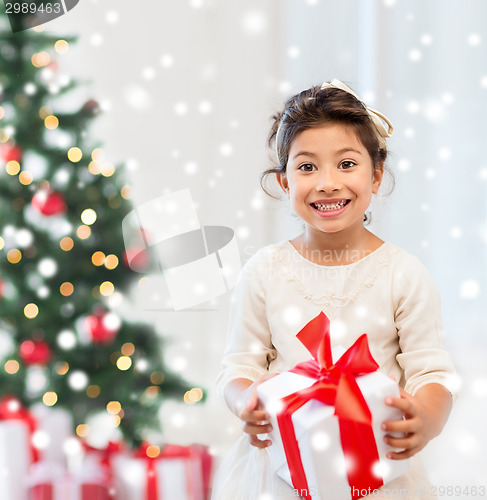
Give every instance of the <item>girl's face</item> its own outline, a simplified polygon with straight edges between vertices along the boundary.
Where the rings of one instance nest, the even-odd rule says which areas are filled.
[[[294,212],[305,222],[308,232],[336,233],[349,229],[362,229],[364,213],[370,204],[372,193],[377,193],[382,179],[382,167],[374,170],[372,160],[368,152],[351,127],[341,124],[328,124],[304,130],[292,142],[285,174],[277,174],[279,184],[287,194]]]

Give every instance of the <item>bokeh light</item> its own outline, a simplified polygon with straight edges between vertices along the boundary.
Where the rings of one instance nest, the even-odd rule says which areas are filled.
[[[7,259],[10,263],[15,264],[17,263],[21,260],[22,256],[20,250],[16,249],[12,249],[7,252]]]
[[[58,335],[56,341],[60,348],[64,350],[70,350],[75,347],[77,343],[77,339],[76,335],[73,331],[69,330],[62,330]]]
[[[76,233],[79,239],[85,239],[89,238],[91,234],[91,230],[89,226],[85,225],[82,225],[78,227]]]
[[[119,414],[122,409],[120,402],[116,401],[110,401],[106,406],[107,412],[113,415],[115,415]]]
[[[60,293],[64,296],[70,296],[74,291],[74,287],[72,283],[68,282],[65,282],[61,284],[60,289]]]
[[[58,268],[58,264],[53,258],[49,257],[45,257],[40,260],[37,266],[38,271],[43,277],[48,278],[53,277],[57,272]]]
[[[105,267],[110,270],[111,270],[115,269],[118,265],[119,264],[119,260],[117,256],[113,254],[111,254],[107,256],[105,262],[104,261]]]
[[[101,170],[101,165],[97,162],[95,161],[91,161],[88,166],[89,171],[92,175],[96,175],[100,174]]]
[[[60,246],[62,250],[66,251],[70,251],[73,248],[74,244],[72,238],[68,237],[63,237],[60,242]]]
[[[106,296],[110,296],[114,291],[114,286],[110,281],[106,281],[102,283],[99,288],[101,295]]]
[[[124,371],[128,370],[132,365],[132,361],[130,357],[126,356],[120,356],[117,361],[116,365],[119,370]]]
[[[133,343],[124,343],[121,349],[122,354],[125,356],[131,356],[135,351],[135,347]]]
[[[161,451],[159,446],[153,445],[151,445],[147,447],[146,451],[146,455],[150,458],[155,458],[159,456]]]
[[[51,443],[51,440],[49,435],[46,431],[42,430],[36,430],[33,434],[31,440],[32,444],[36,449],[41,450],[48,448]]]
[[[54,392],[46,392],[43,396],[42,400],[45,405],[48,406],[54,406],[56,403],[58,399],[58,398],[57,394]]]
[[[99,396],[101,391],[100,387],[97,385],[89,385],[86,390],[86,393],[88,397],[93,399]]]
[[[76,428],[76,434],[81,438],[87,437],[88,436],[90,431],[90,427],[86,424],[79,424]]]
[[[144,392],[145,397],[148,399],[155,399],[158,395],[160,392],[160,387],[158,386],[148,386]]]
[[[68,382],[69,385],[73,390],[78,391],[84,390],[87,387],[89,379],[87,374],[80,370],[75,370],[69,375]]]
[[[59,125],[59,121],[57,117],[53,115],[50,115],[46,117],[44,121],[45,127],[50,130],[52,130],[56,129]]]
[[[32,183],[33,179],[33,174],[28,171],[22,171],[19,175],[19,182],[24,185],[29,185]]]
[[[92,263],[96,266],[101,266],[104,264],[105,260],[105,255],[104,253],[100,251],[96,251],[92,256]]]
[[[20,164],[16,161],[12,160],[8,162],[7,161],[5,168],[6,168],[6,172],[10,175],[17,175],[20,171]]]
[[[62,362],[58,362],[55,367],[55,370],[57,374],[62,376],[66,374],[69,370],[69,365],[67,362],[63,361]]]
[[[4,367],[5,371],[9,374],[14,374],[18,372],[20,367],[18,361],[14,360],[8,360],[7,362],[6,360]]]
[[[75,163],[79,162],[82,158],[82,152],[80,148],[76,147],[71,147],[68,151],[67,155],[69,160],[74,163]]]
[[[151,383],[155,385],[160,385],[164,380],[164,375],[162,372],[158,371],[155,371],[151,373],[150,378]]]
[[[193,404],[200,401],[202,399],[203,395],[203,391],[199,388],[193,388],[185,393],[184,398],[183,398],[185,403],[189,404]]]
[[[91,226],[96,220],[96,213],[92,208],[88,208],[82,211],[81,214],[81,222],[82,222],[88,226]]]
[[[31,319],[35,318],[38,314],[39,310],[37,305],[33,303],[28,303],[24,308],[24,314],[27,318]]]
[[[54,47],[55,51],[59,54],[65,54],[69,49],[69,43],[65,40],[61,39],[57,41],[56,41],[54,45]]]
[[[120,193],[123,199],[130,199],[131,195],[131,190],[130,186],[124,186],[123,188],[122,186]]]
[[[104,177],[108,177],[112,176],[115,172],[115,166],[112,164],[103,164],[101,167],[100,172]]]
[[[31,61],[34,66],[38,68],[45,66],[50,63],[51,59],[50,55],[46,52],[45,51],[41,51],[41,52],[36,53],[32,56]]]

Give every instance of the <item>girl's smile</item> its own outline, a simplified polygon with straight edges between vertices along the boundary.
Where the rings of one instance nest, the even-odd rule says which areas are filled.
[[[333,217],[339,215],[344,212],[347,206],[351,201],[348,199],[325,199],[321,200],[318,200],[310,204],[317,212],[319,216],[324,217]]]

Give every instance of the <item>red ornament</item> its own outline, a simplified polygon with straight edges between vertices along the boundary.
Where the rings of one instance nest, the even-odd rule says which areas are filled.
[[[118,322],[115,321],[116,324],[112,325],[107,320],[107,313],[104,309],[99,309],[92,315],[88,316],[85,320],[85,326],[89,333],[94,344],[106,345],[112,343],[116,336],[119,330]]]
[[[21,343],[19,350],[19,354],[22,360],[25,365],[46,365],[50,360],[52,356],[52,352],[50,347],[48,343],[42,340],[26,340]]]
[[[82,110],[83,113],[90,117],[93,117],[99,114],[101,110],[99,104],[96,100],[92,99],[90,99],[83,105]]]
[[[48,216],[64,214],[67,210],[64,195],[61,193],[50,190],[42,190],[37,192],[34,196],[32,200],[32,206],[42,213],[44,215]]]
[[[22,151],[20,147],[14,144],[10,143],[7,143],[0,145],[0,157],[6,164],[10,161],[15,161],[20,163],[22,156]]]

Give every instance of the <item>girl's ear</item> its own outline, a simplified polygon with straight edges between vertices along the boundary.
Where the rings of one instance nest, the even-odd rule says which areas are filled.
[[[287,195],[289,190],[287,178],[285,174],[281,173],[276,173],[276,177],[277,181],[282,189]]]
[[[383,164],[382,162],[378,162],[373,172],[372,185],[372,193],[375,194],[378,192],[383,176]]]

